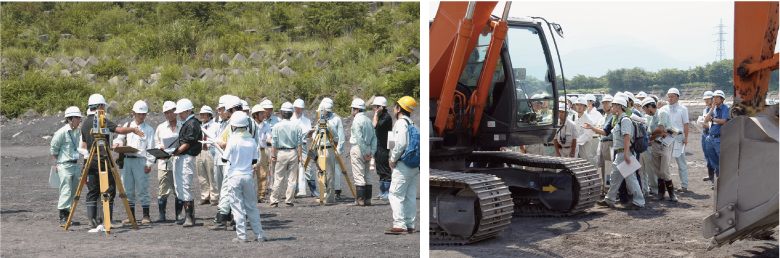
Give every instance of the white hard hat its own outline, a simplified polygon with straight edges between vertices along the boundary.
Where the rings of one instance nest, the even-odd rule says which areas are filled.
[[[604,96],[602,100],[602,102],[611,102],[613,100],[613,96],[608,94]]]
[[[300,99],[296,99],[293,104],[293,107],[298,108],[305,108],[305,104],[304,100]]]
[[[585,97],[586,100],[589,101],[594,101],[595,103],[596,99],[595,95],[591,94],[586,94]]]
[[[626,97],[626,95],[624,93],[620,92],[619,92],[614,96],[613,101],[614,101],[619,98],[621,98],[625,99]]]
[[[222,95],[221,97],[220,95],[219,101],[218,108],[222,108],[225,107],[227,101],[231,95]]]
[[[610,103],[614,104],[618,104],[624,106],[622,107],[627,107],[627,104],[628,102],[624,97],[620,96],[622,97],[617,97]],[[624,94],[623,96],[625,96]]]
[[[571,109],[566,109],[568,108],[564,105],[559,105],[558,109],[560,110],[558,111],[564,111],[569,112],[567,111]]]
[[[200,114],[206,113],[211,114],[213,114],[213,112],[212,108],[206,105],[202,106],[200,110]]]
[[[162,112],[165,112],[176,108],[176,103],[175,103],[171,101],[165,101],[163,105],[163,109]]]
[[[656,103],[655,99],[651,98],[646,98],[642,101],[641,106],[643,107],[648,104],[651,103]]]
[[[273,105],[271,101],[267,99],[263,101],[260,104],[263,108],[268,109],[270,108],[271,110],[273,107]]]
[[[705,91],[703,95],[703,99],[711,99],[713,97],[714,93],[711,91]]]
[[[535,94],[531,96],[531,99],[540,99],[541,97],[541,95],[539,94]]]
[[[638,98],[646,98],[647,96],[647,95],[644,91],[640,91],[636,96]]]
[[[132,109],[134,113],[148,113],[148,107],[146,103],[144,101],[140,100],[136,102],[135,102]]]
[[[374,101],[372,105],[377,105],[386,107],[387,106],[387,102],[386,98],[379,96],[380,97],[375,97]]]
[[[576,104],[580,104],[585,105],[587,106],[587,102],[586,98],[579,98],[575,101],[577,102],[573,102]]]
[[[578,99],[577,97],[572,97],[568,99],[568,100],[572,102],[572,104],[576,103]]]
[[[243,109],[242,104],[240,98],[239,98],[235,96],[229,96],[226,100],[225,105],[225,109],[229,109],[237,107],[239,107]]]
[[[289,102],[284,102],[281,107],[281,111],[286,112],[293,112],[293,105]]]
[[[561,102],[565,102],[565,97],[563,96],[559,96],[558,101]]]
[[[89,98],[88,100],[88,104],[89,106],[101,104],[106,104],[105,98],[100,94],[92,94]]]
[[[720,90],[716,90],[713,94],[713,98],[715,96],[719,96],[724,99],[725,99],[725,94],[724,92]]]
[[[253,114],[257,112],[265,112],[265,109],[261,106],[263,105],[258,104],[254,106],[251,110],[251,114]]]
[[[679,90],[676,88],[670,88],[667,93],[668,94],[666,95],[671,94],[673,93],[678,95],[679,97],[680,93]]]
[[[323,102],[333,104],[333,103],[332,99],[325,97],[327,98],[322,98],[324,99],[320,102]]]
[[[540,99],[546,99],[550,97],[546,92],[544,92],[540,94]]]
[[[82,115],[79,108],[75,106],[70,106],[72,107],[68,107],[65,111],[65,117],[74,117],[76,116],[81,117]]]
[[[230,124],[231,126],[240,127],[244,127],[248,125],[248,117],[246,113],[244,112],[236,112],[231,116],[230,120]]]
[[[248,111],[250,108],[248,104],[245,100],[241,100],[242,108],[242,110]]]
[[[332,112],[332,107],[333,107],[332,103],[326,102],[320,104],[320,109],[323,109],[327,111]]]
[[[357,98],[353,100],[350,107],[353,108],[361,109],[365,109],[365,103],[362,99],[358,98]]]
[[[173,112],[178,114],[184,112],[188,110],[194,109],[194,107],[191,101],[190,100],[185,98],[178,101],[176,105],[176,110]]]
[[[629,99],[636,103],[637,102],[634,96],[634,94],[628,91],[626,91],[625,93],[624,91],[624,95],[627,97],[626,100],[627,102]]]

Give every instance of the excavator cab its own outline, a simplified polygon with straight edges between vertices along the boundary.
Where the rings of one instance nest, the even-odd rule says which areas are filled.
[[[542,18],[507,18],[511,2],[507,2],[502,18],[490,15],[497,2],[441,2],[435,19],[431,26],[430,109],[433,132],[430,138],[430,175],[429,180],[430,244],[467,244],[495,237],[510,224],[511,216],[568,216],[581,213],[593,206],[598,199],[601,188],[601,179],[593,166],[585,159],[553,157],[498,150],[502,147],[529,145],[550,142],[558,129],[558,95],[559,87],[552,48],[555,42],[553,31],[562,37],[560,25],[549,23]]]

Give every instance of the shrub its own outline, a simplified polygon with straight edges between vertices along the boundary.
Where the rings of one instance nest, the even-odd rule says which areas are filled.
[[[102,62],[89,68],[97,76],[108,78],[115,76],[126,75],[127,73],[127,65],[119,59],[114,59],[106,62]]]
[[[393,73],[388,80],[382,89],[390,98],[398,99],[404,96],[411,96],[416,99],[419,99],[420,95],[420,68],[415,66],[404,72]]]
[[[37,112],[41,113],[47,110],[54,112],[65,110],[68,106],[79,106],[81,109],[87,101],[89,96],[93,93],[87,82],[83,80],[62,77],[56,78],[48,76],[40,72],[27,72],[25,76],[3,81],[2,88],[2,114],[10,118],[14,118],[20,116],[29,109],[33,109]]]

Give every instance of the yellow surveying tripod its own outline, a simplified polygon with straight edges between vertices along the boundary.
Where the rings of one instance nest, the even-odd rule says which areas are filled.
[[[308,168],[309,162],[313,156],[318,156],[317,167],[317,186],[320,190],[319,201],[320,206],[324,205],[325,185],[325,173],[328,153],[321,141],[323,139],[332,146],[334,152],[339,165],[350,189],[354,196],[357,196],[354,187],[351,182],[334,143],[332,133],[327,128],[327,122],[328,112],[322,110],[318,111],[319,121],[315,136],[308,150],[307,157],[304,163],[304,168]],[[335,176],[335,180],[339,180],[336,174]],[[336,186],[328,186],[332,188]]]
[[[98,170],[100,185],[101,198],[103,209],[103,221],[106,234],[110,234],[111,226],[110,206],[109,205],[110,196],[106,192],[109,186],[108,172],[112,173],[114,178],[117,189],[127,211],[130,210],[126,195],[119,176],[110,151],[106,151],[108,156],[108,160],[102,160],[99,154],[99,147],[106,149],[108,139],[107,138],[110,133],[105,123],[106,119],[104,110],[97,110],[91,132],[94,137],[93,143],[86,161],[78,188],[74,197],[72,207],[66,223],[63,228],[67,230],[70,225],[73,216],[87,176],[90,165],[93,159],[97,159],[98,163]],[[131,222],[134,229],[137,229],[137,224],[132,213],[128,213],[128,217]]]

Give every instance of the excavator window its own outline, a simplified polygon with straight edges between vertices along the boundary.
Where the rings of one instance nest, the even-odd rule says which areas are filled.
[[[473,90],[477,89],[480,74],[481,74],[484,64],[488,47],[492,36],[492,32],[489,26],[485,26],[482,32],[479,36],[477,43],[475,47],[470,55],[461,77],[459,80],[459,84],[466,86]],[[495,69],[491,84],[488,91],[488,98],[485,105],[485,111],[489,116],[494,112],[506,81],[506,77],[502,63],[501,56],[497,61],[498,64]]]
[[[513,71],[524,71],[523,76],[515,76],[515,86],[517,106],[517,113],[518,117],[517,122],[518,126],[541,125],[550,125],[553,121],[553,104],[552,83],[549,79],[550,75],[549,70],[551,66],[548,63],[548,59],[542,44],[541,34],[534,27],[510,26],[507,35],[507,47],[511,61]]]

